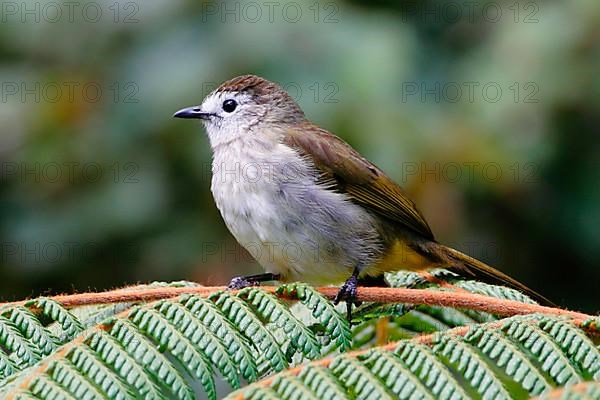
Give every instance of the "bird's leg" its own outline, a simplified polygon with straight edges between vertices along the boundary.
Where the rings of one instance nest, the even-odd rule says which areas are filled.
[[[336,305],[342,300],[346,301],[347,311],[347,317],[348,321],[352,321],[352,306],[354,305],[358,306],[362,303],[356,300],[358,281],[359,269],[355,268],[352,274],[341,287],[336,296],[334,300],[334,304]]]
[[[227,289],[233,290],[237,290],[242,289],[249,286],[256,286],[260,284],[260,282],[278,280],[280,276],[279,274],[267,273],[263,273],[261,274],[242,276],[235,277],[231,279]]]

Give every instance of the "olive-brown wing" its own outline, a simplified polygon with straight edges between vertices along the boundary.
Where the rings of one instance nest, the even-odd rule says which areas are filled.
[[[323,175],[325,179],[334,183],[337,190],[348,194],[353,201],[390,220],[400,223],[407,228],[427,239],[435,240],[431,230],[427,223],[412,201],[408,198],[402,188],[389,178],[377,167],[363,157],[348,144],[333,134],[310,123],[306,123],[300,127],[291,129],[286,132],[284,143],[312,161],[314,165]]]

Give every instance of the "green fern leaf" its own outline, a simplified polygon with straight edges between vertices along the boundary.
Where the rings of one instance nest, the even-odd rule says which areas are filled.
[[[428,283],[423,276],[415,272],[407,271],[397,271],[395,272],[391,272],[385,273],[385,279],[388,284],[392,287],[397,288],[414,288],[424,284]]]
[[[453,279],[452,284],[457,287],[472,293],[480,294],[502,299],[506,299],[531,304],[538,304],[529,297],[515,289],[509,288],[503,286],[493,285],[481,282],[470,280],[463,280]]]
[[[414,307],[411,305],[392,303],[369,303],[367,304],[363,304],[353,311],[353,324],[356,324],[374,319],[388,316],[392,317],[399,318],[411,311]]]
[[[306,386],[310,388],[320,399],[344,399],[346,396],[345,391],[338,380],[328,368],[316,365],[308,365],[302,369],[301,373],[298,376]]]
[[[510,399],[510,396],[500,380],[491,369],[472,347],[458,339],[450,336],[437,335],[434,343],[433,350],[447,357],[449,361],[471,384],[484,399]]]
[[[41,357],[39,349],[30,341],[26,339],[10,319],[0,315],[0,345],[9,351],[10,353],[9,357],[13,360],[15,365],[19,368],[23,368],[35,364]]]
[[[170,321],[157,311],[153,309],[138,306],[133,308],[129,315],[130,320],[142,331],[149,337],[153,339],[162,348],[169,351],[186,369],[190,374],[198,379],[202,385],[207,395],[210,399],[216,399],[216,389],[213,377],[213,370],[210,362],[204,354],[200,353],[188,338],[187,338],[172,325]]]
[[[600,330],[600,317],[590,317],[583,322],[581,326],[586,329],[593,329]]]
[[[290,339],[293,348],[300,350],[303,355],[310,359],[317,358],[320,354],[320,345],[313,332],[290,312],[288,307],[284,304],[276,297],[258,288],[249,287],[238,292],[238,296],[242,298],[246,298],[248,302],[254,306],[262,317],[268,320],[276,326],[283,330]]]
[[[424,313],[429,315],[434,318],[438,321],[445,326],[452,327],[465,326],[475,324],[478,322],[470,316],[459,310],[447,307],[427,306],[422,306],[417,309]]]
[[[392,399],[382,382],[379,381],[375,375],[356,358],[343,355],[335,358],[330,365],[330,368],[334,374],[344,385],[349,391],[351,396],[363,400],[383,400]]]
[[[497,317],[491,314],[484,312],[472,310],[465,309],[461,311],[464,313],[468,316],[473,319],[478,323],[484,323],[496,321],[499,319]]]
[[[436,356],[429,347],[421,344],[408,341],[401,341],[394,351],[395,353],[424,384],[433,394],[438,399],[450,400],[467,399],[469,397],[458,382],[444,364],[440,362]]]
[[[464,340],[475,346],[491,359],[513,379],[532,395],[538,395],[551,387],[540,372],[523,352],[499,330],[479,326],[471,329],[469,333],[465,335]]]
[[[189,311],[194,317],[198,319],[217,337],[221,338],[226,349],[234,362],[238,367],[243,377],[250,382],[254,381],[259,377],[255,360],[249,348],[251,344],[247,338],[240,334],[238,330],[210,300],[197,296],[186,295],[181,297],[180,301]]]
[[[43,315],[49,317],[53,320],[58,322],[64,332],[65,336],[61,342],[63,343],[69,340],[79,333],[84,329],[80,321],[59,303],[51,299],[42,297],[31,301],[26,304],[27,308],[33,306],[41,309]]]
[[[8,356],[1,348],[0,350],[0,379],[5,379],[13,374],[19,369],[15,363]],[[5,383],[3,380],[0,384],[0,386]]]
[[[394,322],[401,327],[420,333],[432,333],[446,330],[452,328],[449,325],[426,312],[418,310],[413,310]]]
[[[145,304],[120,303],[116,306],[89,306],[68,308],[46,298],[26,302],[30,308],[13,305],[2,308],[0,319],[0,398],[95,399],[169,398],[191,400],[196,396],[190,385],[199,383],[211,399],[216,398],[215,374],[220,375],[235,389],[245,380],[251,381],[296,363],[355,346],[372,346],[383,339],[403,339],[397,344],[344,354],[289,370],[231,393],[227,398],[284,399],[443,399],[460,400],[472,397],[502,399],[525,394],[569,398],[588,398],[599,390],[589,379],[600,379],[600,347],[577,320],[545,315],[518,316],[498,321],[490,314],[444,307],[367,304],[357,310],[359,325],[352,327],[331,301],[306,284],[290,284],[277,288],[277,294],[299,302],[293,308],[266,290],[254,287],[236,292],[216,292],[208,298],[198,295],[186,295]],[[469,281],[460,281],[450,272],[443,277],[456,286],[508,298],[516,293]],[[398,273],[401,284],[434,288],[437,284],[413,273]],[[595,317],[584,323],[592,331],[598,322]],[[437,332],[433,335],[413,337],[424,332]]]
[[[290,400],[317,400],[319,399],[312,390],[308,387],[298,378],[292,375],[285,376],[281,375],[275,378],[271,387],[279,396],[281,399]]]
[[[154,307],[160,312],[187,338],[217,367],[225,378],[233,388],[239,388],[240,382],[237,373],[237,369],[226,348],[220,338],[207,328],[198,320],[182,304],[164,301],[157,303]]]
[[[136,362],[111,335],[101,330],[95,330],[87,339],[88,346],[97,353],[98,357],[119,374],[120,377],[130,386],[136,389],[140,396],[148,400],[157,399],[161,399],[160,391],[154,382],[150,379],[145,371]]]
[[[115,373],[106,366],[102,362],[90,348],[83,344],[73,347],[69,353],[68,357],[76,368],[89,379],[101,390],[105,393],[106,397],[117,400],[121,400],[130,399],[134,397],[130,391]]]
[[[78,400],[73,396],[59,384],[51,379],[45,375],[38,375],[34,380],[30,387],[31,393],[36,397],[40,399],[59,400]]]
[[[133,323],[125,319],[115,320],[110,332],[132,357],[154,376],[156,380],[162,384],[172,392],[177,399],[191,400],[195,398],[194,392],[189,386],[177,370],[173,366],[169,360],[157,350],[155,345],[146,338]]]
[[[374,349],[361,358],[363,362],[374,374],[380,380],[387,386],[397,399],[429,399],[433,400],[433,396],[427,389],[402,361],[399,357],[387,351],[379,349]]]
[[[324,326],[324,332],[329,336],[335,339],[335,343],[340,351],[344,351],[352,347],[352,333],[350,325],[345,317],[338,312],[331,302],[315,289],[305,284],[299,283],[295,283],[287,285],[281,285],[276,292],[290,297],[294,296],[305,306],[311,310],[313,316],[320,324]]]
[[[511,288],[470,280],[464,280],[461,276],[446,269],[431,269],[428,273],[457,287],[472,293],[480,294],[503,299],[507,299],[532,304],[537,304],[531,298],[516,290]],[[386,273],[386,281],[393,287],[407,287],[411,288],[420,287],[433,287],[440,288],[436,282],[427,281],[423,275],[419,273],[407,271],[397,271],[399,272]]]
[[[594,345],[594,343],[570,322],[556,319],[550,319],[542,318],[538,325],[552,337],[565,353],[568,356],[578,364],[582,370],[586,371],[592,379],[600,380],[600,352]]]
[[[541,365],[542,370],[546,372],[560,385],[571,384],[581,382],[577,372],[568,359],[563,353],[560,348],[545,331],[538,327],[536,322],[532,320],[530,316],[525,317],[517,317],[507,320],[502,329],[506,334],[521,343],[521,345],[531,352]]]
[[[270,331],[266,329],[258,317],[253,312],[247,303],[237,296],[227,292],[217,292],[211,296],[217,306],[227,317],[256,347],[264,358],[275,371],[280,371],[286,368],[288,364],[280,345]]]
[[[255,386],[244,395],[244,399],[249,400],[281,400],[281,397],[272,389],[268,387]]]
[[[39,350],[42,355],[49,355],[58,345],[58,339],[51,334],[51,332],[42,325],[37,317],[28,309],[21,306],[12,307],[10,314],[10,319],[17,328],[22,332],[24,337],[33,343]]]
[[[62,359],[55,361],[50,364],[48,372],[52,379],[58,383],[76,398],[79,400],[91,400],[98,399],[103,397],[96,387],[84,376],[82,375],[68,359],[62,358]]]

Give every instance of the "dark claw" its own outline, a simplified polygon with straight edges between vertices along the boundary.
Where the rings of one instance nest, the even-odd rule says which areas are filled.
[[[238,290],[251,286],[255,286],[259,284],[259,282],[253,281],[248,280],[243,277],[235,277],[230,280],[228,287],[229,290]]]
[[[264,273],[260,274],[234,277],[230,282],[228,286],[228,290],[237,290],[242,289],[246,287],[252,286],[256,286],[260,285],[260,282],[274,280],[278,280],[281,275],[270,273]]]
[[[354,305],[358,307],[363,303],[356,300],[357,294],[358,278],[354,273],[341,287],[336,296],[334,300],[334,304],[337,305],[342,300],[346,302],[347,310],[347,317],[348,321],[352,321],[352,306]]]

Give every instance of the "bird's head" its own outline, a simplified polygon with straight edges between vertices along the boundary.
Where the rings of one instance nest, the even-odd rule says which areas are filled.
[[[192,118],[202,120],[206,129],[213,148],[222,143],[226,143],[243,135],[250,135],[274,128],[283,128],[287,125],[292,125],[304,121],[304,113],[291,96],[277,84],[260,77],[252,75],[245,75],[237,77],[225,82],[207,96],[203,101],[201,105],[185,108],[176,112],[173,117],[180,118]]]

